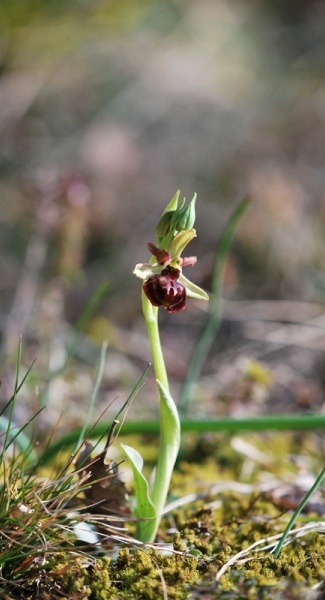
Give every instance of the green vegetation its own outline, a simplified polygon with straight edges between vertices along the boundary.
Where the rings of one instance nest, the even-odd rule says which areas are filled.
[[[317,434],[308,432],[311,426],[323,427],[321,414],[303,417],[278,416],[232,420],[188,420],[183,422],[183,442],[169,492],[170,504],[164,507],[171,476],[179,447],[179,439],[168,462],[175,433],[169,410],[178,413],[167,389],[159,383],[161,419],[158,425],[153,421],[128,421],[127,412],[141,389],[148,367],[112,421],[90,424],[104,372],[107,344],[102,345],[98,371],[85,422],[82,427],[53,442],[56,431],[37,448],[31,430],[40,413],[21,427],[14,426],[14,416],[22,393],[32,373],[32,364],[22,377],[22,346],[20,342],[13,394],[2,411],[0,424],[2,432],[0,511],[0,584],[6,598],[22,600],[71,598],[78,600],[116,599],[127,600],[135,598],[153,600],[159,597],[177,600],[207,596],[217,599],[242,597],[277,598],[290,587],[294,598],[311,591],[321,591],[325,574],[324,563],[325,543],[320,490],[324,475],[324,468],[307,491],[298,485],[299,461],[304,465],[306,456],[314,461],[313,470],[320,467],[317,457]],[[161,434],[158,462],[163,459],[163,469],[157,477],[151,501],[150,481],[143,472],[143,457],[148,456],[148,466],[156,463],[155,453],[148,454],[148,442],[137,438],[138,451],[125,444],[121,445],[131,463],[134,480],[127,485],[122,479],[123,467],[108,456],[119,441],[119,434]],[[245,377],[256,385],[269,386],[272,380],[266,369],[255,360],[245,366]],[[207,352],[218,323],[210,314],[207,327],[203,329],[200,364],[203,350]],[[165,373],[156,320],[153,350],[159,349],[156,370]],[[228,250],[239,212],[235,212],[223,240],[224,252]],[[98,291],[78,323],[86,323],[103,291]],[[65,369],[71,361],[77,338],[73,336],[73,345],[69,341]],[[166,269],[166,261],[176,260],[164,251],[164,264],[159,267],[152,262],[149,269]],[[281,437],[282,428],[307,431]],[[216,284],[216,307],[220,300],[221,282],[220,278]],[[160,250],[152,245],[159,261]],[[223,270],[217,266],[218,279]],[[283,484],[291,481],[289,491]],[[252,432],[245,440],[246,429]],[[135,500],[130,502],[128,490]]]

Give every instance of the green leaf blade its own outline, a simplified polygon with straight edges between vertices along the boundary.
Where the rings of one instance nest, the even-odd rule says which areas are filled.
[[[150,497],[149,486],[147,480],[142,472],[143,464],[143,459],[139,452],[133,448],[125,444],[121,444],[122,448],[126,455],[132,470],[134,482],[136,501],[136,505],[135,516],[138,518],[136,536],[139,540],[145,543],[151,542],[153,537],[153,532],[156,527],[156,510]]]

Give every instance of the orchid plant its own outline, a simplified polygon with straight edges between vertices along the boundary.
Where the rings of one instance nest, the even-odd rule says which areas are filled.
[[[179,203],[179,190],[166,207],[156,227],[157,245],[149,241],[148,246],[151,256],[150,262],[137,264],[133,273],[143,281],[142,290],[142,306],[148,332],[153,363],[159,394],[160,432],[160,441],[158,459],[151,487],[143,472],[143,459],[138,451],[124,444],[123,448],[131,465],[134,479],[136,503],[135,514],[137,521],[136,537],[142,542],[149,543],[154,541],[163,512],[174,467],[180,447],[180,423],[177,408],[170,393],[169,382],[159,335],[158,312],[161,306],[169,313],[185,310],[188,297],[205,300],[209,300],[207,293],[183,275],[183,268],[196,264],[196,256],[182,257],[182,254],[189,243],[196,237],[195,225],[195,210],[196,194],[187,206],[185,198]]]

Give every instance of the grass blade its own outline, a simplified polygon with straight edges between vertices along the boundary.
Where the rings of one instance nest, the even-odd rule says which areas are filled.
[[[36,415],[21,427],[13,425],[13,415],[17,396],[29,375],[34,364],[34,360],[27,370],[21,381],[19,382],[22,357],[22,338],[19,339],[16,373],[15,378],[14,391],[11,397],[1,412],[0,417],[0,431],[4,431],[4,441],[2,446],[2,450],[0,454],[0,462],[4,461],[4,454],[15,440],[23,453],[29,454],[29,460],[36,461],[38,457],[32,448],[32,440],[22,431],[35,419]],[[7,417],[3,414],[7,409],[9,407],[9,416]],[[15,429],[16,433],[12,434]]]
[[[82,441],[86,439],[97,439],[106,435],[111,425],[103,421],[92,427],[86,429],[83,436],[80,435],[81,429],[80,427],[63,436],[56,442],[47,447],[44,451],[43,455],[40,460],[40,464],[46,464],[64,448],[75,445],[80,440]],[[115,418],[117,421],[124,410],[125,411],[142,386],[145,377],[150,366],[149,364],[144,371],[129,395],[121,409],[118,412]],[[126,423],[121,425],[117,434],[118,436],[122,427],[125,427]]]
[[[215,432],[266,431],[301,430],[325,429],[325,414],[309,414],[307,415],[288,415],[252,417],[235,419],[230,417],[228,418],[213,419],[181,420],[181,430],[182,434],[188,432],[198,433]],[[118,435],[151,434],[159,434],[160,430],[160,422],[157,420],[135,420],[133,421],[126,421],[121,428]],[[44,453],[41,459],[42,464],[48,463],[61,449],[73,445],[79,439],[80,433],[80,428],[76,428],[65,435],[57,442],[47,448]],[[102,421],[86,432],[87,439],[96,439],[106,434],[108,429],[107,422]]]
[[[325,466],[320,473],[316,480],[310,489],[304,497],[293,514],[285,530],[276,547],[273,552],[275,558],[278,558],[279,554],[291,530],[303,509],[309,500],[312,495],[321,484],[325,476]]]
[[[101,348],[100,359],[98,371],[94,387],[89,404],[87,415],[83,426],[80,431],[80,435],[77,444],[77,448],[81,443],[85,436],[85,432],[87,431],[96,401],[98,393],[102,380],[104,372],[105,363],[107,351],[108,343],[104,342]]]

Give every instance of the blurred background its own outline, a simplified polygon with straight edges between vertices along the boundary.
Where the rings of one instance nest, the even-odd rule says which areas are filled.
[[[236,233],[225,275],[222,325],[204,368],[191,411],[191,415],[234,415],[324,409],[325,367],[325,319],[324,315],[325,279],[325,4],[319,0],[152,0],[2,0],[0,7],[1,40],[0,45],[0,297],[2,406],[13,391],[19,336],[23,339],[22,373],[36,359],[28,385],[23,389],[16,419],[22,423],[39,405],[48,405],[41,418],[45,429],[63,414],[66,429],[83,421],[94,385],[102,341],[108,342],[105,370],[95,412],[97,416],[112,402],[112,413],[123,402],[150,359],[141,313],[140,282],[131,274],[136,262],[147,261],[146,241],[155,241],[154,227],[165,205],[179,188],[188,201],[197,192],[197,237],[189,253],[198,255],[198,263],[188,275],[208,291],[218,242],[228,217],[245,194],[253,200]],[[162,336],[176,399],[191,355],[207,317],[206,303],[189,302],[187,310],[170,316],[161,311]],[[157,414],[152,372],[130,411],[138,417]],[[99,291],[107,283],[107,294]]]

